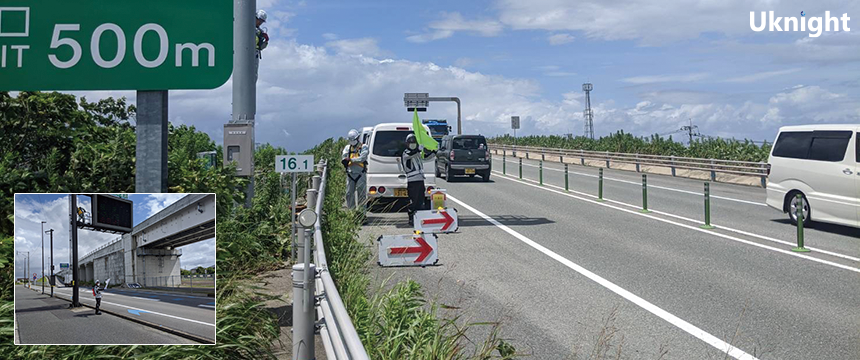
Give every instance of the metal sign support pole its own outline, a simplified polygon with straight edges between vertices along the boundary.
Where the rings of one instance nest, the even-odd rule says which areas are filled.
[[[72,303],[69,307],[80,307],[79,296],[79,287],[78,240],[76,212],[77,207],[76,196],[75,194],[70,194],[70,218],[71,222],[70,227],[70,238],[72,245],[72,257],[71,262],[72,270]]]
[[[291,175],[291,202],[292,206],[291,237],[293,252],[293,260],[295,261],[297,253],[296,252],[297,240],[296,217],[296,174],[294,171]]]
[[[164,90],[157,91],[137,91],[137,129],[136,166],[135,191],[139,193],[168,193],[167,181],[168,177],[168,91]]]
[[[51,273],[50,277],[49,282],[51,286],[51,292],[50,296],[53,297],[54,295],[54,277],[53,250],[53,229],[49,230],[50,236],[50,269]]]

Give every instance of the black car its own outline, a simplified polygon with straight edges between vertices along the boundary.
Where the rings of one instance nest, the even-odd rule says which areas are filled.
[[[464,175],[471,177],[478,175],[485,181],[489,181],[491,170],[491,159],[489,150],[484,136],[480,135],[448,135],[443,137],[437,154],[436,167],[435,173],[437,177],[443,176],[449,181],[453,181],[453,176]]]

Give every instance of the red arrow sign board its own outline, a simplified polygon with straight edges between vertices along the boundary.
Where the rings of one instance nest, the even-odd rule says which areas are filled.
[[[448,233],[458,231],[458,218],[456,210],[453,207],[441,210],[425,210],[416,212],[415,217],[415,230],[425,233]]]
[[[436,250],[437,240],[435,234],[422,234],[418,235],[404,235],[382,236],[378,239],[379,251],[379,264],[383,266],[423,266],[435,264],[438,260],[438,255]]]

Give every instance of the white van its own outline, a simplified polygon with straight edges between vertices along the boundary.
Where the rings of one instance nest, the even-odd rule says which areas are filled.
[[[367,193],[369,199],[386,200],[391,201],[400,198],[408,199],[406,177],[402,170],[402,165],[400,159],[402,152],[405,148],[405,138],[413,132],[412,123],[384,123],[374,126],[370,138],[370,145],[367,170]],[[432,157],[424,162],[426,196],[430,196],[429,190],[436,188],[434,171],[435,161]],[[427,126],[423,125],[424,129],[429,132]]]
[[[769,158],[770,168],[767,187],[767,204],[771,207],[788,213],[792,223],[796,225],[797,194],[802,195],[801,202],[805,219],[856,227],[860,227],[860,142],[857,138],[860,134],[860,123],[849,125],[821,125],[789,126],[780,128]]]

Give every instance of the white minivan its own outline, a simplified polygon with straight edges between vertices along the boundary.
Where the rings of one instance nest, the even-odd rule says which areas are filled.
[[[377,201],[392,201],[398,198],[408,199],[406,177],[403,171],[400,157],[405,147],[405,138],[413,132],[412,123],[383,123],[374,126],[370,136],[369,144],[370,144],[367,169],[367,189],[368,198]],[[435,159],[431,158],[424,161],[426,195],[429,199],[431,190],[436,186],[434,173]],[[426,125],[422,125],[428,133],[429,129]]]
[[[847,125],[817,125],[789,126],[780,128],[769,158],[770,168],[767,187],[767,204],[771,207],[788,213],[792,223],[796,224],[796,212],[798,203],[802,204],[804,219],[856,227],[860,227],[860,140],[860,123]],[[797,200],[796,195],[801,194],[801,201]]]

